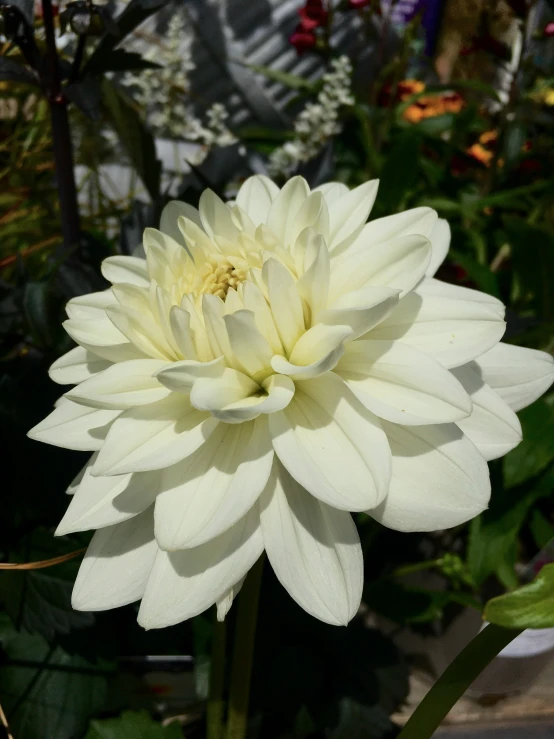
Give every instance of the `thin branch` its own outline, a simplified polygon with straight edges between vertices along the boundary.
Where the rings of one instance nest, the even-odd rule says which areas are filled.
[[[53,566],[72,559],[82,554],[86,551],[86,547],[51,559],[27,563],[0,563],[0,570],[30,570],[41,569]]]

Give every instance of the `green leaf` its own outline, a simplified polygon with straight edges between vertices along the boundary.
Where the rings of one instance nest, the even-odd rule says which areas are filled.
[[[115,695],[111,681],[115,674],[115,668],[109,663],[92,663],[77,655],[70,655],[58,646],[50,645],[40,636],[16,632],[5,615],[0,622],[0,641],[4,655],[0,669],[0,693],[3,707],[14,736],[19,737],[54,737],[58,739],[74,739],[84,731],[90,718],[105,710],[113,710]]]
[[[547,546],[552,539],[554,539],[554,525],[537,509],[532,511],[529,525],[533,538],[538,549],[542,549]]]
[[[543,400],[539,400],[519,413],[523,434],[523,441],[503,459],[503,464],[506,488],[512,488],[539,474],[545,470],[548,465],[554,461],[554,408],[548,403]]]
[[[154,139],[142,121],[139,114],[127,96],[110,81],[104,78],[102,84],[104,103],[112,124],[118,135],[121,142],[153,201],[157,200],[160,194],[161,170],[161,162],[157,159]]]
[[[47,282],[29,282],[25,285],[23,297],[23,307],[25,316],[34,339],[37,344],[42,347],[48,347],[53,345],[55,333],[54,321],[55,313],[52,303],[52,294],[50,286]]]
[[[146,711],[135,712],[131,711],[124,711],[117,719],[95,720],[91,722],[90,727],[84,739],[185,739],[179,724],[175,721],[165,727],[154,721]]]
[[[401,135],[392,149],[384,165],[380,179],[379,203],[388,213],[397,211],[409,191],[417,182],[419,170],[419,160],[421,144],[420,136],[411,130]]]
[[[261,65],[245,64],[248,68],[257,73],[261,74],[268,79],[282,84],[291,89],[298,90],[304,90],[313,94],[317,89],[317,83],[312,82],[300,76],[296,75],[280,70]]]
[[[115,19],[115,23],[119,31],[117,35],[109,33],[102,37],[102,38],[82,70],[82,76],[89,74],[89,70],[102,65],[102,58],[110,54],[123,39],[133,31],[145,20],[163,7],[168,4],[169,0],[131,0],[126,6],[120,15]]]
[[[479,587],[489,576],[496,574],[507,588],[517,587],[518,581],[515,571],[515,565],[518,557],[519,533],[537,500],[550,494],[553,482],[554,470],[548,470],[541,478],[530,480],[528,484],[505,490],[493,480],[493,491],[489,509],[471,522],[468,544],[468,566],[473,579]],[[512,451],[505,460],[504,465],[513,453]]]
[[[508,629],[492,624],[490,624],[471,641],[445,670],[418,706],[396,739],[430,739],[448,713],[478,676],[499,653],[521,633],[521,629]]]
[[[554,628],[554,563],[543,566],[533,582],[504,595],[491,599],[485,606],[484,618],[491,623],[508,628],[517,629],[537,628]]]
[[[512,216],[503,218],[503,223],[511,249],[511,259],[514,269],[514,278],[517,289],[516,293],[525,306],[531,306],[543,317],[548,320],[554,319],[554,300],[551,283],[551,275],[554,271],[554,237],[551,230],[528,223],[522,218]]]
[[[71,595],[73,583],[41,571],[8,571],[0,573],[0,598],[12,620],[31,633],[40,634],[50,643],[57,634],[66,634],[75,629],[85,628],[94,624],[94,617],[92,613],[76,611],[71,607]]]

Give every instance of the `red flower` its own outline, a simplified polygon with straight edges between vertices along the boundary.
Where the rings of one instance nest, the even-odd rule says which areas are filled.
[[[554,36],[554,22],[549,22],[544,29],[544,34],[546,37],[550,37]]]
[[[300,17],[300,26],[307,31],[311,31],[318,27],[327,24],[328,14],[323,4],[323,0],[307,0],[305,6],[299,9],[298,13]]]
[[[289,42],[296,50],[299,55],[313,48],[316,43],[316,37],[312,30],[306,30],[301,23],[299,24],[293,33],[289,38]]]

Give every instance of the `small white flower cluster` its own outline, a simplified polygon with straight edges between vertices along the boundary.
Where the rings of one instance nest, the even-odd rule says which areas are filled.
[[[269,160],[268,169],[271,176],[288,175],[294,172],[298,165],[315,157],[329,139],[341,132],[342,127],[338,117],[341,107],[353,105],[354,101],[351,91],[352,64],[347,56],[341,56],[331,62],[331,69],[322,77],[323,85],[316,102],[308,103],[296,120],[294,126],[295,137],[271,153]]]
[[[207,111],[205,123],[194,114],[192,107],[185,101],[191,90],[190,73],[196,68],[192,56],[193,34],[182,13],[175,13],[170,20],[163,45],[150,45],[143,57],[161,65],[161,69],[147,69],[137,73],[126,73],[122,82],[133,89],[133,98],[145,112],[148,123],[157,135],[197,142],[205,147],[196,160],[198,164],[205,156],[211,146],[227,146],[235,142],[235,138],[226,126],[227,112],[222,104],[216,103]]]

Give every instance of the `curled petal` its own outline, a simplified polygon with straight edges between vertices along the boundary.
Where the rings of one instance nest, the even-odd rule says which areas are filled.
[[[198,379],[207,378],[216,378],[221,376],[225,368],[225,361],[222,356],[209,362],[201,362],[194,360],[184,360],[167,365],[162,369],[156,373],[157,380],[171,390],[183,393],[189,393],[193,385]]]
[[[344,342],[350,338],[351,330],[344,326],[326,326],[322,324],[317,324],[300,337],[290,356],[290,362],[281,356],[274,356],[271,361],[271,365],[276,372],[289,376],[294,380],[299,380],[317,377],[333,369],[344,353]]]
[[[349,339],[351,341],[368,332],[388,317],[397,305],[399,300],[400,290],[392,288],[370,286],[346,293],[341,296],[326,310],[319,314],[319,320],[326,325],[350,326],[352,333]]]

